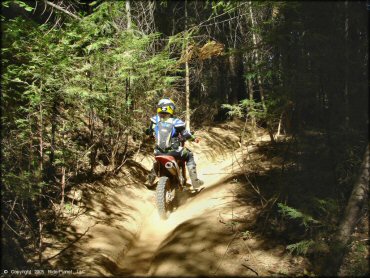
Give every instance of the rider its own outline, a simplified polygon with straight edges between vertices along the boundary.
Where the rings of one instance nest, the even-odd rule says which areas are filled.
[[[193,154],[190,150],[182,146],[182,142],[187,140],[192,141],[199,142],[199,139],[192,135],[189,131],[185,129],[185,123],[181,120],[174,117],[174,114],[176,107],[173,101],[169,98],[163,98],[158,102],[157,109],[157,115],[152,117],[151,120],[150,127],[146,131],[146,135],[154,135],[156,138],[156,144],[154,152],[155,155],[166,154],[170,154],[181,159],[186,161],[187,167],[192,184],[195,189],[199,188],[203,184],[202,180],[198,179],[196,169],[196,165]],[[152,170],[148,177],[149,183],[152,186],[154,182],[158,168],[158,162],[154,161]],[[170,132],[168,133],[171,138],[165,138],[158,127],[159,125],[161,129],[171,128]],[[168,143],[164,142],[168,140]]]

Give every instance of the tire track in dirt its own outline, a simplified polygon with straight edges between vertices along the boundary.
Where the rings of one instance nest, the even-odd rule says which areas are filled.
[[[209,225],[204,225],[210,219],[217,220],[218,212],[224,210],[232,201],[229,193],[235,185],[223,181],[240,171],[240,167],[235,159],[240,159],[241,152],[224,154],[210,159],[214,161],[207,159],[206,154],[202,155],[198,149],[197,161],[201,161],[198,165],[199,176],[205,181],[204,190],[197,195],[189,198],[175,211],[170,216],[168,220],[161,220],[155,208],[151,211],[143,222],[142,229],[140,234],[132,245],[130,250],[117,262],[117,266],[122,270],[123,274],[130,275],[157,275],[157,271],[161,275],[167,275],[172,273],[167,273],[169,269],[174,269],[175,265],[174,263],[168,266],[164,263],[168,258],[160,254],[160,251],[176,229],[180,226],[190,222],[202,219],[203,226],[198,228],[210,232],[213,230],[212,226],[214,221],[210,221]],[[177,246],[177,250],[172,253],[185,256],[190,254],[188,249],[186,252],[186,246]],[[196,249],[203,250],[207,244],[199,245]],[[179,269],[177,269],[175,274],[179,274]],[[186,270],[185,275],[189,273]],[[249,147],[250,150],[254,147]]]
[[[237,191],[248,190],[246,184],[236,179],[241,170],[238,162],[243,154],[257,147],[256,145],[241,149],[235,131],[227,133],[224,128],[215,127],[200,134],[204,141],[197,145],[189,143],[190,149],[194,152],[198,167],[199,176],[205,181],[205,189],[195,196],[184,198],[180,206],[165,221],[160,219],[155,204],[155,192],[147,189],[139,183],[143,175],[151,166],[152,157],[139,154],[132,167],[125,167],[118,177],[105,181],[100,184],[91,184],[83,199],[87,212],[78,217],[71,223],[70,229],[63,234],[69,236],[77,236],[88,227],[92,227],[87,234],[56,259],[49,262],[56,267],[65,267],[82,270],[84,275],[95,276],[191,276],[195,275],[248,276],[292,273],[289,269],[293,267],[292,257],[286,254],[284,246],[273,245],[266,239],[257,235],[244,239],[238,227],[254,219],[257,209],[246,202],[238,202]],[[130,181],[130,177],[141,167],[139,177]],[[258,141],[269,141],[268,136],[261,136]],[[55,254],[58,250],[50,248],[49,255]],[[228,139],[231,143],[232,149],[226,149]],[[217,141],[213,139],[219,135]]]

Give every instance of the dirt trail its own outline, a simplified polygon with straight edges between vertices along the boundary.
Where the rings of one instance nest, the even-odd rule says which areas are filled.
[[[242,240],[233,221],[242,218],[253,217],[254,208],[249,206],[235,204],[236,192],[241,185],[237,180],[229,179],[241,172],[240,163],[242,153],[240,149],[234,152],[224,150],[214,153],[207,152],[208,144],[197,146],[193,144],[189,147],[194,151],[198,161],[199,176],[205,181],[205,189],[197,195],[187,199],[165,222],[159,218],[156,209],[150,212],[143,223],[141,233],[129,251],[117,262],[120,269],[127,275],[179,276],[200,275],[257,275],[271,275],[271,273],[284,273],[287,264],[283,259],[284,247],[280,246],[272,252],[268,250],[252,251],[251,248],[259,246],[262,242],[255,239],[247,241]],[[259,137],[259,141],[268,141],[268,136]],[[248,146],[248,152],[252,151],[256,147]]]
[[[122,186],[121,180],[113,180],[117,185],[105,186],[103,192],[98,192],[85,197],[90,200],[87,212],[81,215],[72,223],[71,228],[76,234],[74,238],[83,235],[73,246],[51,263],[57,266],[65,265],[83,271],[84,275],[109,276],[114,275],[147,276],[145,275],[162,276],[224,275],[252,275],[293,274],[301,262],[286,253],[284,246],[274,244],[259,236],[249,234],[243,225],[248,222],[253,222],[256,208],[238,199],[241,191],[248,191],[245,184],[235,178],[241,171],[239,161],[242,153],[238,143],[237,127],[226,126],[229,130],[225,133],[225,127],[214,127],[199,134],[204,141],[199,144],[190,144],[189,148],[194,152],[198,166],[199,177],[205,181],[204,189],[199,194],[185,198],[177,210],[173,212],[167,220],[160,219],[155,206],[155,192],[133,183]],[[151,168],[151,157],[139,155],[135,158],[137,165],[132,169]],[[127,182],[135,173],[128,169],[121,177]],[[263,135],[258,141],[267,141],[268,137]],[[251,151],[257,146],[249,146],[247,151]],[[56,254],[57,250],[51,250],[50,255]],[[229,149],[238,149],[235,153]]]
[[[127,274],[144,275],[149,274],[173,274],[175,273],[167,273],[166,256],[161,256],[158,252],[163,245],[163,243],[178,227],[195,219],[199,219],[205,216],[210,217],[213,211],[220,210],[220,206],[226,206],[228,201],[227,192],[231,184],[226,183],[221,185],[216,183],[228,177],[231,172],[233,159],[231,153],[226,156],[218,157],[218,160],[212,162],[203,160],[202,163],[198,163],[199,175],[205,182],[205,189],[195,196],[191,197],[174,212],[170,215],[169,219],[165,220],[160,219],[156,209],[153,209],[147,216],[142,226],[141,232],[134,244],[125,256],[118,262],[118,266]],[[189,246],[177,246],[173,254],[182,254],[183,257],[191,255],[187,249]],[[198,230],[198,232],[205,233],[211,232],[210,227],[203,231]],[[174,264],[170,263],[169,270],[176,268]],[[197,246],[196,249],[203,249],[203,246]],[[176,274],[179,274],[179,270],[176,270]],[[203,174],[213,174],[208,176]],[[209,243],[205,242],[205,246]]]

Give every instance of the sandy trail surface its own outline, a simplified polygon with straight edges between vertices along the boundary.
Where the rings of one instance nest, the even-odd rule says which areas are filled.
[[[210,253],[209,247],[215,243],[209,240],[216,235],[211,233],[214,231],[213,224],[220,226],[216,221],[219,213],[232,201],[229,191],[232,190],[233,184],[221,182],[228,177],[232,170],[232,158],[230,154],[225,156],[221,156],[215,161],[204,161],[198,163],[199,175],[205,182],[204,189],[195,196],[184,196],[182,204],[170,216],[167,220],[161,220],[156,209],[154,209],[146,216],[139,236],[127,254],[118,262],[118,266],[127,274],[146,275],[146,274],[157,275],[173,275],[190,274],[187,268],[192,267],[194,270],[199,268],[200,260],[205,254],[199,254],[206,251]],[[225,241],[223,234],[217,234],[219,241]],[[219,251],[223,252],[221,247]],[[199,274],[197,270],[195,274]]]
[[[165,220],[160,219],[155,209],[146,217],[141,232],[131,249],[119,260],[118,264],[125,274],[134,275],[173,276],[222,275],[228,276],[243,275],[270,275],[274,273],[283,273],[289,266],[289,255],[285,254],[284,246],[263,247],[264,240],[251,237],[243,237],[248,231],[239,228],[238,220],[245,220],[254,216],[255,208],[246,204],[241,204],[236,201],[238,193],[245,185],[234,178],[241,170],[241,158],[244,152],[252,152],[255,146],[249,146],[248,149],[213,153],[207,152],[207,146],[191,146],[198,160],[199,176],[205,181],[204,190],[195,196],[186,199],[182,205]],[[265,136],[258,139],[262,142],[269,139]]]
[[[200,144],[190,144],[189,148],[194,152],[198,166],[198,174],[205,182],[203,190],[195,195],[181,198],[180,206],[165,220],[160,220],[155,203],[155,191],[138,184],[134,177],[137,168],[150,169],[152,160],[150,156],[139,155],[135,158],[137,165],[133,168],[122,172],[120,177],[108,181],[104,184],[89,185],[89,195],[85,194],[85,212],[74,219],[65,235],[74,243],[64,253],[49,261],[56,266],[64,266],[78,270],[86,275],[112,276],[193,276],[197,275],[248,276],[293,273],[301,262],[287,253],[284,246],[271,243],[266,239],[250,233],[245,227],[245,223],[252,223],[257,209],[240,198],[242,192],[248,191],[247,185],[236,178],[241,172],[241,157],[257,148],[257,144],[240,149],[236,132],[225,132],[225,128],[213,128],[200,134],[203,140]],[[50,248],[49,257],[58,252],[58,248]],[[269,140],[265,135],[257,139],[262,142]],[[214,140],[217,134],[221,138]],[[127,183],[123,187],[122,180]]]

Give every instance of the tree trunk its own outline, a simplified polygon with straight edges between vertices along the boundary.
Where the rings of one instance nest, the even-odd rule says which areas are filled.
[[[280,135],[282,122],[283,114],[283,112],[282,112],[279,119],[278,130],[277,129],[276,137],[279,137]]]
[[[228,87],[229,95],[228,102],[226,103],[233,104],[237,104],[238,102],[238,86],[239,88],[237,73],[237,58],[235,52],[228,57],[229,59],[229,70],[230,74],[229,81],[229,89]]]
[[[254,94],[253,83],[251,78],[246,78],[247,85],[248,89],[248,95],[250,103],[249,107],[249,111],[253,111],[254,107],[253,108]],[[250,114],[251,122],[251,134],[253,139],[257,138],[256,137],[256,121],[255,116]],[[251,68],[251,65],[248,65],[248,59],[246,59],[247,69],[248,72]]]
[[[350,120],[349,115],[349,62],[350,64],[349,57],[349,48],[348,44],[349,34],[349,17],[348,12],[349,14],[348,5],[348,1],[344,1],[345,9],[345,24],[344,28],[345,44],[345,64],[344,62],[345,68],[345,73],[344,80],[345,78],[344,91],[344,114],[345,120],[344,124],[346,129],[348,129]]]
[[[50,166],[53,167],[55,156],[55,141],[57,125],[57,102],[55,99],[54,102],[52,112],[51,131],[51,138],[50,153],[49,157],[50,161]]]
[[[95,125],[95,115],[93,107],[91,105],[90,110],[89,122],[90,132],[90,139],[89,137],[90,145],[92,146],[90,154],[90,174],[93,175],[94,173],[95,168],[96,164],[96,157],[98,149],[97,143],[96,145],[94,141]]]
[[[257,24],[254,16],[252,7],[252,3],[253,2],[249,1],[249,8],[250,16],[252,27],[252,39],[254,47],[253,54],[254,54],[255,62],[258,66],[259,62],[259,56],[257,48],[258,41],[257,40],[257,35],[254,30],[255,29]],[[259,92],[263,109],[266,111],[265,99],[264,92],[262,84],[262,79],[259,71],[257,68],[257,80],[259,88]]]
[[[188,56],[188,30],[188,24],[187,19],[188,21],[187,4],[187,0],[185,0],[185,58],[185,73],[186,93],[185,91],[186,99],[186,129],[190,131],[190,79],[189,75],[190,75],[189,71]]]
[[[41,183],[42,179],[42,175],[44,166],[43,163],[43,108],[41,103],[40,102],[39,109],[40,116],[39,123],[39,180]]]
[[[131,12],[131,5],[130,0],[126,0],[126,7],[127,23],[127,30],[131,30],[132,23]]]
[[[42,264],[43,258],[43,222],[40,216],[39,219],[39,228],[38,232],[39,234],[38,251],[38,256],[39,266],[43,265]],[[42,213],[40,212],[39,212],[40,214]]]
[[[37,214],[39,226],[38,234],[39,238],[38,245],[38,256],[39,266],[41,266],[42,262],[43,237],[42,233],[43,231],[43,227],[42,212],[43,206],[42,202],[43,194],[43,185],[41,184],[43,181],[43,171],[44,167],[43,160],[43,144],[44,146],[43,137],[43,108],[42,103],[40,103],[39,108],[40,117],[39,122],[39,170],[38,177],[39,187],[38,206],[38,210]],[[42,101],[42,96],[40,93],[40,98]],[[42,91],[42,87],[41,85],[41,89]]]
[[[237,79],[236,80],[237,84],[236,88],[237,92],[236,97],[238,102],[243,99],[245,98],[246,92],[246,88],[244,80],[244,70],[243,57],[244,57],[242,52],[238,51],[235,55],[236,63],[236,75]]]
[[[63,165],[61,169],[62,174],[61,181],[61,197],[60,210],[63,211],[64,209],[65,188],[66,182],[66,170],[65,161],[63,158]],[[62,136],[62,148],[64,149],[66,145],[65,140],[65,134],[63,131]],[[63,120],[62,125],[62,129],[65,130],[65,123]],[[76,168],[78,168],[77,166]]]
[[[29,137],[29,161],[28,166],[29,172],[31,172],[33,168],[33,141],[34,135],[33,137],[32,131]]]
[[[350,237],[357,222],[359,218],[359,215],[363,206],[368,200],[369,184],[369,145],[368,145],[365,152],[363,159],[359,176],[355,184],[345,210],[342,222],[340,223],[337,234],[336,234],[334,243],[332,245],[332,255],[328,258],[328,262],[326,264],[327,268],[325,272],[326,275],[337,275],[348,247],[350,241]]]
[[[245,85],[247,89],[248,93],[248,97],[250,102],[250,104],[248,108],[248,113],[251,120],[251,135],[253,139],[253,141],[256,137],[256,120],[254,115],[249,114],[249,112],[253,110],[253,106],[252,102],[254,101],[254,95],[253,82],[251,78],[249,78],[245,77]],[[244,74],[246,73],[250,73],[252,70],[252,58],[248,58],[248,54],[246,52],[242,57],[242,59],[244,59],[246,65]],[[247,34],[244,30],[243,25],[244,24],[240,24],[241,32],[244,36],[247,36]]]
[[[132,107],[131,92],[132,82],[131,79],[131,70],[129,70],[128,75],[128,76],[126,79],[126,107],[128,113]],[[131,32],[132,26],[131,5],[131,4],[130,0],[126,0],[126,6],[127,24],[127,30]]]
[[[66,170],[65,166],[62,166],[61,172],[62,170],[61,185],[61,202],[60,206],[62,210],[63,210],[65,194],[65,182]]]
[[[58,116],[58,105],[56,97],[53,101],[52,111],[51,120],[51,139],[50,146],[49,161],[46,173],[49,180],[55,178],[56,171],[55,160],[56,141],[56,137]]]
[[[255,62],[257,65],[256,74],[257,72],[257,82],[259,87],[259,91],[261,102],[263,109],[264,112],[267,112],[267,108],[265,102],[265,98],[264,91],[262,83],[262,78],[259,70],[258,67],[260,60],[259,54],[257,48],[259,39],[257,39],[257,35],[254,31],[257,25],[257,23],[254,14],[253,15],[252,3],[253,2],[249,1],[249,10],[252,27],[252,39],[254,47],[253,53],[254,53]],[[275,144],[274,133],[271,124],[270,125],[268,118],[266,121],[267,127],[271,142]]]

